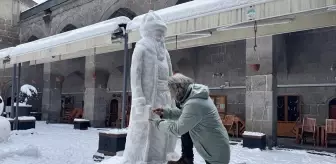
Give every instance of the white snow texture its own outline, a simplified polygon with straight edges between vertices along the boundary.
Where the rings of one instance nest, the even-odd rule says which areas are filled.
[[[11,129],[10,126],[10,122],[4,117],[0,116],[0,143],[8,141],[8,140],[10,136]]]
[[[162,132],[158,131],[156,127],[147,120],[150,118],[158,118],[160,117],[152,113],[152,109],[162,107],[171,106],[172,102],[170,93],[168,87],[168,78],[172,73],[172,68],[169,54],[165,46],[164,39],[167,28],[165,22],[157,15],[151,11],[144,17],[140,28],[141,40],[137,42],[136,46],[133,53],[131,67],[131,79],[132,101],[132,107],[130,115],[130,123],[128,130],[124,154],[123,155],[124,159],[123,164],[161,164],[166,163],[167,154],[174,151],[177,138]]]
[[[261,3],[269,1],[274,1],[272,0],[199,0],[189,2],[155,11],[155,13],[162,17],[163,20],[167,23],[175,22],[198,17],[206,15],[209,15],[230,10],[247,6],[254,4]],[[136,30],[141,26],[142,20],[145,15],[139,15],[129,22],[126,29],[131,31]]]
[[[80,28],[76,30],[70,31],[55,35],[44,38],[31,42],[19,45],[15,47],[5,48],[7,49],[0,50],[0,58],[3,58],[7,56],[15,56],[37,51],[44,50],[54,47],[70,43],[100,36],[110,34],[119,27],[118,25],[122,23],[127,23],[131,20],[124,16],[119,17],[108,20],[91,25]]]
[[[23,94],[24,93],[29,97],[33,96],[33,95],[38,93],[36,88],[34,86],[27,84],[25,84],[21,86],[20,90]]]

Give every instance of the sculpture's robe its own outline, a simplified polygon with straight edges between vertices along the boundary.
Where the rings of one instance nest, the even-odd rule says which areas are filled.
[[[131,71],[132,106],[130,116],[130,120],[126,142],[125,150],[123,155],[125,162],[123,163],[132,164],[158,164],[165,163],[167,154],[174,151],[176,143],[176,137],[160,132],[147,120],[160,117],[152,113],[152,109],[170,106],[173,104],[171,98],[170,92],[168,88],[168,77],[172,75],[172,67],[169,53],[165,47],[164,38],[167,28],[162,19],[153,12],[149,12],[144,18],[140,28],[140,32],[142,39],[137,43],[132,56]]]

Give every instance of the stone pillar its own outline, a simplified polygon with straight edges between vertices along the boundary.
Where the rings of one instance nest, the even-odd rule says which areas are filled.
[[[96,56],[92,55],[94,56],[86,56],[85,61],[85,83],[84,106],[84,118],[90,120],[92,128],[93,127],[105,127],[106,112],[107,106],[107,102],[105,98],[106,96],[106,84],[108,76],[106,73],[102,73],[102,72],[97,70],[96,65],[96,59],[95,61]]]
[[[258,38],[256,44],[257,46],[256,51],[254,50],[255,40],[253,39],[246,40],[246,108],[246,130],[248,131],[261,132],[266,134],[268,139],[268,145],[271,146],[276,145],[277,127],[277,108],[276,104],[277,88],[275,60],[276,59],[274,50],[273,49],[273,36],[268,36],[266,37]],[[259,67],[254,64],[260,64],[259,70],[252,67]]]
[[[43,76],[44,84],[43,89],[42,106],[43,120],[47,120],[50,123],[58,123],[60,122],[61,110],[61,85],[63,77],[59,76],[57,76],[52,72],[53,68],[52,67],[52,63],[45,63],[44,65],[43,72]]]

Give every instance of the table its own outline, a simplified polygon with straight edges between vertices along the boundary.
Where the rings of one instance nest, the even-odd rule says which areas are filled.
[[[325,125],[321,125],[323,126],[319,126],[320,140],[320,144],[321,146],[325,146]]]
[[[316,129],[316,145],[319,146],[324,146],[325,144],[325,126],[323,125],[319,126],[317,126]],[[301,133],[302,135],[302,127],[296,127],[296,143],[299,144],[300,144],[302,138]]]

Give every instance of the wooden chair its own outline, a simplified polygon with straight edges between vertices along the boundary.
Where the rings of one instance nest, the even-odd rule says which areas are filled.
[[[227,115],[224,117],[224,121],[223,119],[222,122],[224,126],[227,130],[228,133],[234,136],[235,134],[235,115]]]
[[[325,145],[327,148],[328,144],[328,136],[332,135],[336,135],[336,119],[326,119],[325,133],[324,138],[325,136],[324,140],[325,138]]]
[[[307,134],[313,135],[312,136],[314,144],[315,147],[316,143],[317,140],[316,139],[317,134],[316,123],[316,119],[314,118],[305,117],[303,120],[302,127],[302,131],[301,135],[302,141],[301,139],[301,144],[305,143],[306,141]]]

